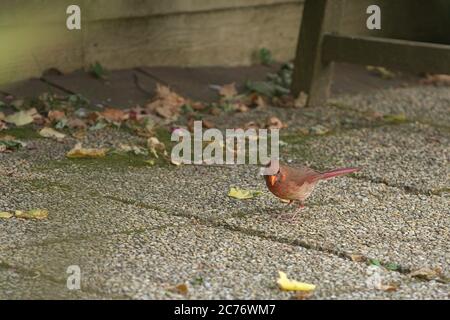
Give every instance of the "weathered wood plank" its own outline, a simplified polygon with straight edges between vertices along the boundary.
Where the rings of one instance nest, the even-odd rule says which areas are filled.
[[[89,20],[93,21],[109,19],[117,19],[126,18],[165,15],[193,13],[250,8],[250,7],[273,6],[288,4],[301,4],[305,0],[213,0],[182,0],[160,1],[125,0],[87,0],[87,4]]]
[[[450,45],[435,44],[423,42],[371,37],[356,37],[328,34],[324,36],[322,55],[322,60],[326,62],[334,61],[341,62],[347,62],[356,64],[384,66],[401,70],[418,72],[425,71],[435,73],[450,73]]]
[[[320,58],[322,54],[322,45],[323,33],[328,32],[337,31],[342,17],[344,0],[310,0],[305,3],[304,14],[300,32],[294,70],[292,88],[292,93],[296,96],[301,92],[308,92],[308,105],[319,105],[327,99],[329,92],[333,69],[332,61],[322,61]]]
[[[191,68],[169,67],[144,67],[139,69],[164,83],[168,85],[183,96],[188,97],[194,100],[210,102],[217,101],[219,96],[217,91],[210,88],[210,85],[222,85],[234,82],[239,90],[243,89],[247,80],[255,81],[260,80],[265,80],[268,72],[275,72],[278,66],[268,67],[259,65],[254,66],[230,67],[199,67]]]
[[[40,77],[43,71],[50,68],[57,68],[63,72],[69,72],[84,65],[83,64],[82,34],[79,30],[71,31],[58,25],[41,25],[43,26],[4,27],[0,28],[0,43],[2,43],[2,47],[0,51],[0,84],[5,83],[10,83],[32,77]]]
[[[142,65],[153,66],[169,66],[248,65],[254,62],[253,56],[258,49],[265,47],[271,50],[275,59],[285,61],[294,57],[296,39],[301,17],[302,6],[298,4],[285,4],[275,8],[269,7],[250,8],[241,10],[229,10],[204,13],[175,15],[136,19],[109,20],[89,23],[85,33],[85,64],[99,61],[107,67],[113,69]]]
[[[59,75],[47,76],[43,78],[50,83],[66,88],[71,91],[82,95],[90,100],[94,104],[101,104],[105,106],[109,106],[122,108],[129,107],[144,103],[151,98],[156,87],[156,81],[140,72],[133,70],[117,70],[108,72],[106,80],[98,79],[88,73],[81,71],[77,71],[67,75],[57,76]],[[137,76],[138,85],[136,85],[135,78]],[[142,88],[148,92],[144,92]]]
[[[165,1],[143,0],[79,0],[75,1],[67,0],[29,0],[25,2],[22,0],[2,0],[2,9],[0,12],[0,26],[12,25],[17,26],[25,24],[58,23],[65,27],[66,16],[66,8],[72,4],[80,5],[83,21],[93,21],[113,19],[124,19],[179,14],[213,11],[243,9],[251,7],[270,6],[275,6],[285,4],[301,4],[305,0],[190,0],[175,0]]]
[[[67,94],[66,92],[59,89],[39,79],[34,78],[23,81],[21,81],[2,86],[0,88],[0,92],[4,93],[4,95],[11,95],[15,98],[32,98],[37,97],[42,94],[47,92],[62,95]]]

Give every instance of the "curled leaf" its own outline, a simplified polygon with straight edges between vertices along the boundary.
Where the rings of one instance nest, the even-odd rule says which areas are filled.
[[[34,120],[34,116],[38,114],[35,108],[24,111],[20,111],[5,117],[5,122],[14,124],[17,126],[23,126],[32,123]]]
[[[0,212],[0,219],[8,219],[12,217],[13,215],[12,213],[8,212]]]
[[[17,218],[28,219],[37,219],[39,220],[44,219],[48,217],[48,212],[47,210],[37,209],[32,209],[34,210],[24,211],[17,210],[15,211],[15,215]]]
[[[254,198],[262,193],[261,191],[255,191],[242,189],[235,187],[231,187],[229,191],[228,196],[234,198],[241,200]]]
[[[39,131],[39,133],[42,137],[49,138],[58,139],[56,140],[64,139],[66,135],[55,130],[49,127],[45,127]]]
[[[229,99],[237,95],[237,91],[235,85],[235,83],[229,83],[231,84],[227,84],[220,87],[219,92],[220,95],[227,99]]]
[[[69,158],[96,158],[105,157],[108,150],[107,148],[102,148],[98,149],[94,148],[82,148],[82,147],[81,143],[77,143],[74,148],[65,155]]]
[[[295,280],[291,280],[287,278],[287,275],[283,272],[279,271],[279,277],[277,281],[278,284],[282,290],[291,291],[313,291],[316,287],[315,285],[301,282]]]

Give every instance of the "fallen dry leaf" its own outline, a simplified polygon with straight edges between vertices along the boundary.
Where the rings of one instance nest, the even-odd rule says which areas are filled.
[[[187,295],[189,291],[189,290],[186,284],[182,283],[184,284],[180,284],[168,290],[175,292],[182,295]]]
[[[237,91],[236,88],[235,83],[232,83],[228,84],[221,86],[219,90],[219,94],[223,97],[227,99],[230,99],[237,95]]]
[[[0,212],[0,219],[8,219],[12,217],[13,215],[12,213],[8,212]]]
[[[426,280],[432,280],[441,276],[442,272],[443,271],[439,268],[430,269],[428,268],[423,268],[416,270],[412,271],[409,275],[412,277],[418,278]]]
[[[228,193],[228,196],[234,198],[241,200],[250,199],[255,197],[261,194],[263,192],[259,191],[255,191],[243,189],[236,187],[231,187]]]
[[[85,129],[87,128],[87,124],[82,120],[78,118],[72,118],[68,120],[66,125],[70,128],[73,129]]]
[[[145,148],[133,145],[119,144],[118,149],[119,152],[129,153],[127,152],[133,153],[136,155],[147,155],[148,153],[148,152]]]
[[[82,148],[82,147],[81,143],[77,143],[73,149],[69,151],[66,155],[69,158],[98,158],[105,157],[108,150],[107,148]]]
[[[356,254],[351,254],[350,257],[352,261],[357,262],[363,262],[367,260],[367,258],[362,255]]]
[[[65,118],[65,113],[64,111],[56,110],[52,110],[48,112],[48,119],[51,121],[57,122]]]
[[[154,137],[151,137],[147,139],[147,145],[148,149],[153,150],[159,151],[161,152],[165,151],[165,145],[161,142],[160,142],[158,138]]]
[[[396,77],[395,73],[391,71],[384,67],[374,66],[367,66],[366,69],[371,73],[383,79],[392,79]]]
[[[33,109],[35,108],[24,111],[20,111],[5,117],[5,122],[14,124],[17,126],[23,126],[29,124],[33,122],[37,113],[36,109]]]
[[[443,85],[445,85],[449,86],[450,84],[450,75],[446,74],[434,74],[432,75],[428,74],[425,79],[422,79],[421,82],[423,84]]]
[[[37,209],[33,209],[35,210],[23,211],[17,210],[15,211],[15,215],[17,218],[28,219],[37,219],[39,220],[44,219],[48,217],[48,212],[47,210]]]
[[[86,136],[86,131],[82,130],[79,130],[75,132],[71,135],[76,139],[79,140],[83,140]]]
[[[299,300],[305,300],[309,299],[313,296],[313,292],[312,290],[310,291],[297,291],[294,296],[294,299]]]
[[[376,289],[387,292],[392,292],[398,290],[398,286],[394,284],[383,284],[381,283],[375,287]]]
[[[262,96],[255,93],[254,93],[249,96],[249,105],[252,107],[258,107],[262,108],[267,106],[267,104],[265,100]]]
[[[166,119],[171,120],[175,120],[180,115],[181,107],[187,103],[187,100],[169,89],[168,87],[158,84],[157,83],[156,92],[156,96],[151,102],[146,105],[146,109]]]
[[[266,128],[269,129],[280,129],[288,127],[278,118],[274,116],[273,116],[266,118]]]
[[[46,138],[51,138],[59,140],[64,139],[66,135],[57,131],[52,128],[48,127],[45,127],[39,131],[39,135]]]
[[[204,103],[200,102],[196,102],[191,105],[191,106],[194,111],[204,111],[202,110],[206,109],[206,105]]]
[[[129,115],[127,113],[120,109],[114,108],[106,108],[104,111],[99,113],[100,117],[104,118],[106,121],[111,122],[117,124],[119,124],[124,121],[128,119]]]
[[[315,290],[316,286],[315,285],[288,279],[286,274],[283,272],[279,271],[279,278],[277,282],[281,289],[287,291],[311,291]]]
[[[253,121],[251,121],[244,124],[244,130],[251,129],[258,129],[260,128],[259,124]]]
[[[239,102],[237,103],[233,106],[233,107],[235,111],[239,112],[244,113],[249,111],[249,107],[248,107],[244,104],[240,102]]]

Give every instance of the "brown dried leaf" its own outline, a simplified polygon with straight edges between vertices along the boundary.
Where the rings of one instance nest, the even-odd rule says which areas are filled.
[[[220,115],[221,114],[221,110],[217,107],[212,107],[210,110],[210,114],[216,116]]]
[[[357,262],[363,262],[367,260],[367,258],[362,255],[356,254],[351,254],[350,257],[352,261]]]
[[[431,280],[437,278],[439,278],[442,274],[442,270],[439,268],[430,269],[428,268],[423,268],[413,271],[409,274],[410,276],[426,280]]]
[[[206,105],[204,103],[200,102],[196,102],[191,105],[191,106],[193,110],[198,111],[203,111],[206,107]]]
[[[288,127],[278,118],[274,116],[270,116],[272,117],[268,117],[266,121],[266,128],[269,129],[280,129]]]
[[[61,120],[65,117],[65,113],[64,111],[56,110],[52,110],[48,112],[48,119],[53,122],[57,122]]]
[[[311,298],[313,296],[314,292],[312,291],[297,291],[294,296],[294,299],[299,300],[307,300]]]
[[[251,129],[258,129],[260,128],[259,124],[253,121],[249,121],[251,122],[247,122],[244,126],[244,130]]]
[[[450,75],[446,74],[434,74],[432,75],[428,74],[425,79],[422,79],[421,82],[423,84],[428,84],[439,85],[450,86]]]
[[[234,107],[235,111],[245,113],[243,112],[248,112],[249,110],[249,108],[244,104],[240,102],[239,102],[234,105]]]
[[[381,284],[376,288],[379,290],[381,290],[387,292],[392,292],[398,290],[398,286],[394,284]]]
[[[216,127],[214,123],[212,121],[208,120],[202,120],[202,126],[207,129],[214,128]]]
[[[172,91],[167,87],[159,84],[157,84],[156,92],[156,96],[151,102],[146,105],[146,109],[166,119],[174,120],[180,115],[181,107],[187,103],[187,100],[176,93]]]
[[[235,83],[229,83],[231,84],[227,84],[220,87],[219,92],[220,95],[225,98],[228,99],[232,98],[237,95],[237,91],[236,88]]]
[[[185,296],[186,295],[188,294],[189,290],[186,284],[182,283],[168,290]]]
[[[67,123],[67,126],[72,129],[85,129],[87,128],[87,124],[82,120],[78,118],[71,118],[73,119],[69,119]]]
[[[128,119],[128,114],[123,111],[123,110],[115,108],[107,108],[102,112],[99,115],[109,122],[118,123],[120,123]]]

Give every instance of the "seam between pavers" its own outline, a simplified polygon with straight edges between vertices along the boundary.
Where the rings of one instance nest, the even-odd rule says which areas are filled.
[[[324,253],[331,254],[342,259],[354,262],[348,253],[307,243],[307,242],[297,239],[291,240],[285,237],[280,237],[268,235],[262,231],[251,229],[249,229],[231,225],[225,222],[222,222],[212,218],[205,218],[194,215],[187,212],[169,210],[156,206],[143,203],[138,201],[123,199],[119,197],[111,196],[102,196],[108,199],[121,202],[127,204],[158,211],[176,216],[194,219],[201,224],[208,227],[218,227],[223,228],[229,231],[242,233],[248,236],[253,236],[279,243],[284,244],[301,247],[305,249],[318,251]],[[395,271],[406,274],[410,272],[410,268],[400,267]],[[370,258],[364,256],[363,262],[368,262]],[[395,270],[388,270],[393,271]]]
[[[218,227],[233,232],[237,232],[249,236],[253,236],[274,242],[303,248],[307,250],[313,250],[332,255],[339,258],[356,263],[364,263],[369,266],[372,258],[362,255],[362,261],[354,261],[351,254],[341,251],[323,247],[319,245],[314,245],[298,239],[291,240],[285,237],[279,237],[266,234],[262,231],[244,228],[237,226],[233,226],[225,222],[221,222],[212,218],[204,218],[179,211],[168,210],[156,206],[148,205],[139,201],[122,199],[122,198],[111,196],[104,196],[104,197],[114,201],[118,201],[124,203],[129,204],[143,208],[147,208],[162,212],[176,216],[192,219],[206,227]],[[411,282],[424,282],[435,281],[446,284],[448,280],[445,276],[441,278],[426,280],[411,278]],[[413,270],[399,265],[397,270],[393,270],[386,268],[387,271],[392,272],[397,272],[406,276]],[[386,267],[391,261],[381,261],[380,263],[382,267]]]
[[[47,84],[65,92],[66,93],[73,95],[73,94],[77,94],[77,93],[69,89],[65,88],[65,87],[53,82],[54,81],[49,80],[44,77],[40,77],[39,80]]]
[[[308,249],[316,250],[329,253],[352,261],[351,254],[348,253],[316,246],[300,240],[293,241],[285,238],[280,238],[266,235],[260,231],[232,226],[226,223],[222,223],[214,219],[209,219],[201,218],[192,214],[168,210],[160,207],[146,204],[134,199],[127,200],[116,196],[106,196],[95,190],[91,191],[98,196],[107,199],[148,209],[154,210],[158,212],[171,213],[178,217],[189,218],[194,218],[201,221],[205,225],[223,227],[231,231],[236,231],[257,236],[281,243],[292,244]],[[65,241],[80,240],[94,238],[103,235],[99,233],[83,237],[78,237],[68,238],[65,240],[53,240],[35,244],[37,245],[41,245],[64,242]],[[152,228],[144,228],[133,230],[115,232],[104,234],[105,235],[123,234],[137,232],[144,232],[150,229],[155,229],[164,228],[170,225],[162,225],[164,226]],[[393,186],[381,181],[373,181],[364,177],[349,177],[349,178],[366,181],[373,183],[381,183],[391,187],[397,188],[407,193],[408,192],[399,186]],[[412,270],[403,267],[404,273],[408,273]],[[429,196],[431,194],[422,193],[418,193],[422,195]],[[364,257],[367,263],[370,259],[370,257]],[[86,194],[87,197],[92,198],[92,194]],[[249,234],[245,231],[250,231],[253,232]],[[16,249],[22,247],[12,247]],[[411,194],[418,195],[415,192]]]
[[[154,80],[159,83],[170,87],[171,85],[167,82],[160,78],[147,71],[141,67],[138,67],[133,69],[135,70],[141,74],[142,74]]]
[[[348,178],[357,180],[370,182],[376,184],[381,184],[385,185],[389,187],[396,188],[402,190],[405,194],[420,195],[429,196],[433,195],[436,196],[443,197],[443,194],[448,193],[445,188],[440,188],[429,190],[423,191],[417,188],[410,186],[393,183],[388,182],[381,178],[377,179],[370,178],[366,176],[362,175],[360,176],[349,176]]]
[[[433,122],[434,121],[423,121],[422,119],[418,119],[418,118],[413,117],[411,118],[406,118],[406,120],[398,123],[393,123],[385,122],[383,123],[388,124],[394,126],[410,123],[415,123],[415,122],[433,127],[443,129],[450,130],[450,126],[441,125]],[[343,105],[337,104],[332,101],[327,102],[327,107],[331,107],[340,110],[353,112],[359,115],[365,115],[367,111],[362,111],[360,110],[347,105]]]
[[[7,247],[2,250],[18,250],[31,247],[37,247],[63,243],[68,243],[86,240],[93,240],[99,237],[105,237],[126,234],[139,234],[154,230],[162,230],[173,225],[169,223],[159,226],[151,227],[147,228],[143,228],[124,230],[115,232],[105,233],[92,233],[86,236],[78,236],[68,237],[60,239],[48,240],[44,240],[39,242],[31,243],[21,246],[17,246]]]
[[[160,230],[171,226],[171,224],[166,224],[158,227],[144,228],[116,232],[105,234],[94,234],[84,237],[79,237],[67,238],[58,240],[44,241],[40,243],[30,244],[26,246],[8,248],[10,250],[17,250],[25,248],[45,246],[53,244],[63,243],[67,243],[85,240],[93,240],[99,237],[111,236],[123,234],[136,234],[154,230]],[[37,274],[44,279],[57,284],[62,284],[66,283],[66,280],[57,278],[41,272],[37,270],[23,268],[7,263],[3,258],[0,262],[0,271],[12,271],[23,276],[34,276]],[[118,299],[129,299],[132,297],[125,295],[120,295],[108,294],[88,286],[83,286],[82,293],[95,294],[105,298]]]
[[[4,261],[0,261],[0,271],[11,271],[25,277],[32,277],[38,275],[38,277],[48,281],[55,284],[66,284],[66,279],[59,279],[50,275],[41,272],[36,270],[31,270],[21,267],[12,265]],[[130,296],[124,296],[111,294],[107,294],[87,286],[83,286],[81,293],[94,294],[99,295],[100,297],[112,299],[130,299]]]

